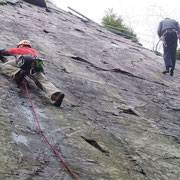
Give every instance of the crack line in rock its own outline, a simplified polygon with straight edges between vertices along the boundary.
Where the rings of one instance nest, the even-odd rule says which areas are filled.
[[[88,139],[82,136],[80,137],[83,139],[92,146],[97,149],[101,152],[107,154],[105,155],[109,155],[109,152],[103,149],[96,141],[92,139]]]
[[[137,116],[139,117],[139,115],[135,113],[132,109],[122,109],[120,108],[122,111],[118,113],[124,113]]]
[[[146,79],[135,75],[129,72],[122,70],[118,68],[110,69],[106,69],[98,67],[84,59],[80,57],[76,56],[71,56],[71,58],[76,60],[82,62],[86,63],[98,70],[107,71],[111,72],[120,73],[126,75],[130,77],[132,77],[143,80],[153,83],[167,87],[169,87],[163,83],[158,82],[154,81],[150,81]]]

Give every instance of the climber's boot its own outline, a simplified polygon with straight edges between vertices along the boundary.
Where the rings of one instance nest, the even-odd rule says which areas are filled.
[[[165,70],[161,73],[165,74],[170,72],[169,71],[170,66],[166,66],[166,70]]]
[[[171,76],[175,75],[174,74],[174,72],[171,68],[170,75]]]
[[[164,70],[162,73],[164,74],[169,73],[169,70]]]
[[[55,101],[54,104],[54,106],[60,107],[65,96],[63,93],[58,92],[58,93],[53,94],[51,97],[52,100]]]

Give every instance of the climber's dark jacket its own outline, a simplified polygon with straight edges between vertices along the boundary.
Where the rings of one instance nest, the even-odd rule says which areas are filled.
[[[178,32],[180,35],[180,27],[178,22],[172,19],[167,18],[163,20],[159,23],[159,25],[157,31],[159,37],[160,37],[164,34],[166,30],[174,30]]]

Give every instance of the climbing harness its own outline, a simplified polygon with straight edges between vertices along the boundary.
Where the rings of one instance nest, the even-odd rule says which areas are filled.
[[[41,134],[44,138],[50,147],[57,156],[61,161],[63,165],[64,165],[71,175],[75,180],[79,180],[78,179],[72,171],[61,157],[58,152],[57,152],[53,146],[49,141],[43,132],[41,128],[36,114],[35,111],[34,107],[31,100],[29,92],[27,86],[26,80],[24,80],[24,84],[26,91],[29,101],[30,104],[32,108],[33,113],[37,123],[38,128]]]
[[[167,46],[167,44],[165,40],[166,36],[167,33],[170,32],[175,32],[177,37],[179,40],[180,42],[180,36],[177,30],[173,29],[169,29],[165,30],[165,31],[162,35],[160,39],[163,41],[163,44],[166,48]]]
[[[166,34],[167,33],[171,31],[171,32],[175,32],[177,36],[178,40],[179,38],[179,44],[180,42],[180,36],[177,30],[173,29],[169,29],[171,30],[165,30],[165,31],[160,38],[156,45],[155,51],[153,52],[157,55],[158,55],[162,56],[161,55],[160,51],[159,53],[157,49],[158,49],[158,46],[160,42],[161,41],[162,41],[164,46],[167,47],[167,44],[165,40]]]
[[[16,62],[17,66],[23,70],[24,70],[28,73],[27,74],[33,75],[38,72],[40,72],[44,73],[43,65],[43,61],[45,61],[41,58],[36,58],[36,56],[29,54],[25,55],[18,56],[20,57],[16,59]]]

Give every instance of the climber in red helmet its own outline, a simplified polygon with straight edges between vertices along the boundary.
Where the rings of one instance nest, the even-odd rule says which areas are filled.
[[[2,66],[2,73],[8,76],[13,77],[17,84],[21,84],[26,75],[31,75],[37,84],[37,82],[41,85],[41,89],[45,91],[50,97],[53,102],[54,100],[54,105],[57,106],[61,106],[61,104],[65,95],[50,82],[48,81],[43,72],[44,72],[43,66],[43,60],[39,58],[37,52],[33,49],[31,44],[30,41],[26,40],[22,40],[17,44],[17,48],[15,48],[7,50],[0,50],[0,59],[4,62]],[[17,57],[14,60],[8,61],[3,57],[5,56],[13,56]]]

